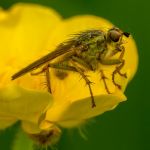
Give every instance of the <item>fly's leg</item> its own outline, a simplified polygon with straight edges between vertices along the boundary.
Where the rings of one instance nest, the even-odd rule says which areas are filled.
[[[124,61],[123,59],[121,65],[117,66],[115,70],[113,71],[112,76],[112,80],[115,86],[116,86],[120,89],[121,89],[121,85],[119,85],[119,84],[115,82],[115,76],[117,73],[121,76],[125,78],[127,78],[127,77],[126,73],[121,73],[120,71],[123,67],[125,63],[125,59]]]
[[[55,63],[53,64],[48,64],[42,68],[39,72],[31,73],[31,75],[38,75],[46,71],[48,67],[49,68],[52,68],[65,70],[76,71],[76,70],[73,66],[65,65],[62,63],[63,64],[59,63]]]
[[[50,73],[48,64],[44,66],[40,71],[36,72],[33,73],[32,71],[31,75],[38,75],[42,73],[45,73],[46,81],[46,85],[49,93],[52,93],[51,86],[50,77]]]
[[[100,62],[102,63],[100,64],[107,65],[113,65],[122,64],[122,59],[108,59],[102,58],[104,59],[101,58]],[[120,85],[116,83],[114,78],[116,73],[118,72],[119,68],[115,67],[118,69],[114,69],[116,70],[112,73],[112,80],[113,84],[119,88],[120,88]],[[107,88],[106,79],[108,78],[105,77],[103,72],[101,70],[101,75],[103,80],[106,91],[109,93],[108,86]]]
[[[50,64],[45,65],[40,71],[34,72],[29,73],[34,76],[34,75],[38,75],[44,72],[46,72],[46,71],[49,67],[47,66]]]
[[[101,79],[102,79],[106,90],[108,94],[111,94],[111,92],[110,92],[106,83],[106,79],[108,79],[104,74],[103,70],[100,70],[101,75]]]
[[[32,75],[37,75],[41,73],[45,72],[47,67],[49,68],[53,68],[58,69],[70,71],[77,72],[82,76],[89,88],[90,93],[92,101],[92,108],[97,106],[96,105],[95,103],[93,94],[91,86],[92,83],[87,77],[84,73],[83,69],[79,68],[72,59],[72,62],[73,66],[67,65],[57,63],[51,64],[46,65],[48,66],[42,67],[44,68],[40,71],[36,73],[32,73]]]
[[[52,93],[51,86],[50,77],[50,73],[49,69],[50,67],[53,68],[65,70],[76,71],[76,69],[75,68],[71,66],[65,65],[58,63],[54,63],[56,64],[48,64],[43,67],[40,71],[36,72],[33,73],[32,71],[31,75],[38,75],[42,73],[45,73],[46,79],[46,85],[48,89],[48,92],[51,93]]]
[[[125,52],[125,48],[122,46],[119,48],[123,50],[122,51],[120,55],[119,59],[122,59],[122,65],[121,63],[119,70],[118,68],[118,73],[119,75],[125,77],[123,78],[127,78],[127,74],[125,73],[121,73],[120,71],[123,67],[125,64],[125,60],[123,58]]]
[[[106,65],[114,65],[121,64],[122,63],[122,59],[102,59],[100,60],[101,64]]]
[[[117,83],[115,81],[115,76],[117,73],[121,76],[125,78],[127,78],[127,77],[126,73],[121,73],[121,69],[122,69],[125,63],[125,60],[123,58],[125,52],[125,48],[120,44],[116,46],[116,49],[117,51],[114,51],[111,55],[117,54],[116,53],[118,50],[118,52],[120,51],[121,53],[118,59],[109,59],[105,57],[106,55],[106,54],[101,56],[100,59],[101,64],[106,65],[120,65],[118,66],[117,66],[115,70],[114,70],[112,74],[112,78],[113,84],[119,88],[120,90],[121,88],[121,86]]]
[[[115,74],[117,74],[117,73],[121,76],[125,78],[127,78],[127,74],[125,73],[121,73],[121,70],[125,64],[125,60],[123,59],[122,59],[124,55],[125,51],[124,47],[121,47],[122,51],[120,55],[119,59],[123,61],[122,62],[119,66],[115,67],[117,68],[113,71],[112,76],[112,80],[115,85],[116,86],[120,89],[121,89],[121,85],[119,85],[119,84],[115,82]]]
[[[50,76],[50,72],[48,67],[45,72],[46,77],[46,81],[49,94],[50,93],[52,93],[51,87]]]
[[[78,73],[82,76],[89,88],[90,93],[91,97],[92,102],[91,100],[92,104],[92,108],[96,107],[96,104],[95,103],[93,94],[91,86],[92,82],[88,79],[87,75],[85,75],[83,70],[79,67],[78,67],[74,61],[73,60],[71,61],[73,65],[76,69]]]

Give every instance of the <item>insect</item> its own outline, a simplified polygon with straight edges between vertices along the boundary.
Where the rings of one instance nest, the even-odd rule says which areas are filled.
[[[32,75],[36,75],[41,73],[46,72],[46,77],[47,79],[49,92],[51,92],[49,73],[49,68],[54,68],[58,71],[56,71],[56,76],[61,80],[62,80],[67,77],[68,72],[71,71],[75,72],[81,75],[82,77],[85,81],[88,86],[91,97],[92,107],[95,107],[96,105],[94,101],[94,98],[92,90],[91,85],[92,82],[90,81],[85,73],[88,71],[95,71],[99,70],[106,90],[109,95],[110,93],[106,83],[106,78],[103,71],[98,67],[100,63],[104,65],[116,65],[116,69],[114,71],[112,75],[112,80],[115,86],[117,86],[121,90],[121,86],[115,82],[115,74],[119,73],[118,74],[126,78],[127,77],[126,73],[122,74],[120,70],[121,70],[125,63],[125,61],[123,58],[125,50],[124,45],[123,47],[122,36],[129,37],[130,34],[126,32],[121,31],[118,27],[113,27],[107,31],[97,30],[87,30],[74,35],[73,37],[66,41],[58,45],[55,50],[30,64],[16,73],[12,76],[12,80],[16,79],[21,76],[42,66],[44,67],[40,71],[36,73],[32,73]],[[114,44],[114,49],[110,51],[109,47],[108,49],[109,44]],[[117,53],[121,53],[120,54],[119,58],[112,58],[113,56],[117,54]],[[53,63],[52,60],[57,60]],[[57,59],[55,58],[60,58],[61,59]]]

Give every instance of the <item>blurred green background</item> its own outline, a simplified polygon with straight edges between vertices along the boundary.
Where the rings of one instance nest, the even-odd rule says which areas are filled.
[[[68,131],[64,131],[64,134],[58,146],[58,150],[82,150],[84,149],[89,150],[93,149],[94,150],[150,150],[150,98],[149,94],[150,80],[150,66],[149,68],[150,60],[150,20],[150,1],[148,0],[107,0],[39,0],[0,0],[0,6],[7,8],[13,4],[17,2],[28,2],[37,3],[48,6],[52,7],[57,10],[60,14],[66,18],[74,15],[81,14],[91,14],[103,17],[109,20],[122,29],[131,33],[134,37],[137,43],[138,48],[139,52],[139,66],[138,71],[135,77],[129,85],[125,93],[128,97],[128,101],[122,103],[114,110],[97,117],[94,122],[86,126],[88,140],[82,139],[77,130]],[[0,150],[10,150],[10,146],[17,130],[17,125],[12,128],[6,129],[8,130],[0,132]]]

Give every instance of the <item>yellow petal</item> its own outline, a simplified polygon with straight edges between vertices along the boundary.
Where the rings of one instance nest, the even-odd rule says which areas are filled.
[[[35,123],[33,124],[38,124],[38,119],[39,117],[46,108],[52,103],[52,99],[50,95],[50,94],[47,93],[34,91],[30,90],[26,90],[13,85],[6,88],[1,89],[0,92],[0,120],[1,128],[4,128],[10,125],[16,121],[18,120],[22,120],[28,122]]]
[[[132,36],[132,32],[131,35],[127,40],[126,38],[126,43],[124,45],[126,51],[124,57],[125,61],[126,60],[125,64],[126,63],[122,71],[127,70],[130,72],[130,76],[128,77],[130,81],[132,78],[133,78],[137,70],[138,66],[138,61],[139,61],[137,49],[136,44]]]
[[[0,124],[0,128],[5,128],[13,124],[18,120],[23,120],[22,125],[25,131],[32,133],[38,132],[38,119],[44,109],[50,104],[51,100],[51,96],[46,92],[31,91],[24,89],[27,87],[34,90],[42,88],[41,83],[46,80],[36,78],[32,78],[29,74],[20,80],[14,82],[19,85],[22,85],[23,89],[16,86],[12,85],[11,76],[17,71],[31,62],[38,57],[41,57],[40,54],[47,50],[45,47],[51,34],[56,26],[61,22],[61,18],[57,12],[52,9],[42,6],[34,4],[24,4],[20,3],[13,6],[8,10],[0,9],[0,28],[1,36],[0,38],[1,42],[0,47],[1,51],[0,60],[1,58],[0,67]]]
[[[58,124],[62,126],[63,127],[68,127],[66,128],[73,127],[79,125],[88,119],[101,114],[105,112],[106,111],[114,109],[114,107],[124,100],[126,100],[126,97],[119,91],[118,90],[115,94],[103,95],[95,96],[95,101],[97,106],[95,108],[91,108],[91,106],[90,99],[88,98],[81,99],[74,101],[69,102],[71,103],[67,103],[65,100],[64,103],[58,104],[58,103],[52,107],[47,111],[47,114],[45,119],[42,123],[41,128],[44,129],[48,128],[48,127],[52,125],[51,123]],[[49,126],[48,125],[49,122]]]
[[[24,121],[24,119],[21,123],[21,126],[24,131],[29,134],[36,134],[41,132],[41,130],[38,125],[39,124],[31,122],[27,121]]]
[[[56,46],[62,42],[69,39],[70,38],[72,34],[79,33],[79,32],[91,29],[101,29],[106,30],[111,27],[114,26],[110,22],[102,18],[96,16],[88,15],[83,15],[79,16],[75,16],[62,21],[56,28],[49,40],[49,42],[47,44],[47,48],[51,48],[55,49]]]
[[[91,16],[79,16],[73,17],[62,22],[59,16],[52,10],[48,10],[47,8],[34,5],[21,4],[11,9],[9,13],[2,11],[0,13],[0,31],[2,30],[3,39],[2,40],[3,44],[0,48],[4,50],[1,57],[3,61],[0,65],[2,69],[0,79],[2,82],[1,87],[10,83],[10,76],[14,73],[34,60],[50,50],[54,50],[56,46],[68,38],[69,34],[73,34],[88,29],[100,29],[105,32],[113,26],[110,22],[99,17]],[[126,98],[123,93],[129,80],[134,76],[137,68],[138,57],[136,47],[132,38],[128,38],[125,45],[126,51],[125,57],[126,63],[123,69],[126,73],[127,71],[128,79],[124,79],[119,76],[115,77],[118,83],[123,86],[123,90],[119,91],[114,85],[111,80],[112,72],[116,67],[111,67],[101,66],[108,78],[107,84],[112,94],[107,93],[102,80],[100,80],[100,72],[88,72],[91,81],[96,83],[92,85],[92,90],[95,98],[96,108],[91,109],[91,99],[88,88],[85,84],[85,81],[77,74],[71,72],[66,79],[62,80],[55,77],[55,70],[51,70],[51,81],[52,91],[54,99],[54,103],[52,107],[50,106],[45,116],[45,120],[40,123],[45,124],[48,128],[54,124],[58,124],[64,127],[71,127],[80,124],[87,119],[112,109],[120,102],[124,101]],[[47,97],[45,92],[41,97],[35,90],[35,96],[33,93],[19,88],[14,87],[10,89],[2,89],[0,93],[4,99],[8,90],[8,99],[14,100],[16,104],[14,107],[10,101],[11,111],[7,115],[6,108],[2,100],[2,117],[7,117],[12,119],[11,124],[16,121],[15,119],[23,120],[22,126],[26,132],[34,133],[39,132],[37,124],[40,115],[48,103],[43,104],[45,99],[47,103],[47,99],[51,100],[51,96]],[[28,74],[14,82],[27,88],[39,89],[41,88],[40,83],[44,81],[43,78],[38,76],[32,77]],[[26,112],[27,107],[26,104],[29,106],[29,101],[24,105],[23,105],[26,98],[32,101],[35,109]],[[9,40],[10,44],[6,46],[6,41],[7,37],[11,37]],[[35,98],[43,100],[34,104],[35,102]],[[19,94],[21,95],[19,98],[13,97]],[[132,61],[127,61],[132,57]],[[20,97],[22,100],[19,104]],[[22,107],[21,111],[17,110]],[[8,53],[10,57],[6,57]],[[6,119],[6,127],[8,125]],[[25,113],[22,113],[22,109]],[[12,116],[9,116],[11,112]],[[41,128],[45,128],[43,125]]]
[[[40,56],[40,54],[47,50],[45,46],[51,34],[57,25],[57,24],[61,22],[61,17],[52,9],[42,6],[34,4],[25,4],[19,3],[21,4],[16,4],[7,11],[1,9],[0,12],[0,34],[1,32],[0,40],[1,42],[0,47],[1,51],[0,60],[1,58],[0,67],[0,74],[3,74],[0,79],[4,77],[6,72],[3,69],[7,67],[11,70],[13,69],[13,73],[14,73],[23,67],[30,63],[38,57]],[[10,83],[12,81],[8,80],[9,79],[11,79],[12,72],[10,72],[9,76],[7,76],[7,83],[5,82],[4,86]],[[32,85],[32,80],[28,79],[31,80],[24,83],[28,83],[28,87],[34,88],[34,85]]]
[[[4,115],[0,115],[0,129],[4,129],[14,124],[17,120],[16,118],[10,117]]]

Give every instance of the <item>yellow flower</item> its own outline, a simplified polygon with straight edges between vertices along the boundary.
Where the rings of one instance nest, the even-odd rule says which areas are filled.
[[[95,108],[91,108],[91,99],[88,87],[85,85],[85,81],[76,73],[70,72],[67,78],[60,80],[55,76],[54,69],[50,69],[52,93],[52,95],[50,95],[41,83],[45,82],[45,77],[40,75],[32,76],[29,73],[14,81],[11,81],[11,76],[16,72],[31,63],[37,59],[54,50],[58,44],[68,39],[70,34],[72,34],[89,29],[100,29],[106,31],[114,26],[112,23],[102,18],[89,15],[85,15],[77,16],[66,19],[62,19],[57,12],[49,8],[33,4],[17,4],[7,11],[0,9],[0,34],[1,32],[0,41],[1,41],[0,48],[1,53],[0,58],[0,102],[0,128],[3,129],[13,124],[18,120],[22,120],[22,126],[26,132],[32,134],[41,132],[43,130],[48,130],[57,125],[59,126],[68,128],[77,126],[83,123],[88,119],[103,113],[103,112],[114,109],[119,103],[126,100],[126,96],[123,93],[128,83],[133,77],[137,69],[138,59],[137,49],[134,41],[132,37],[124,38],[125,56],[124,54],[125,64],[121,71],[123,72],[127,72],[127,79],[117,75],[115,77],[116,82],[122,86],[122,90],[119,90],[112,82],[112,73],[116,66],[101,66],[108,79],[106,82],[112,94],[107,93],[99,72],[88,72],[89,78],[93,82],[92,89],[94,95],[96,106]]]
[[[34,77],[32,78],[28,75],[17,81],[12,83],[11,78],[12,74],[18,70],[34,60],[44,52],[43,50],[47,51],[46,46],[47,43],[55,26],[61,22],[61,18],[54,10],[43,7],[38,5],[30,4],[17,4],[7,11],[0,9],[0,27],[1,37],[0,52],[1,50],[0,57],[1,61],[0,62],[0,108],[0,128],[2,129],[7,127],[14,123],[18,120],[22,120],[22,124],[25,130],[30,133],[39,132],[39,129],[37,125],[39,117],[48,105],[51,105],[52,99],[50,94],[45,90],[41,84],[43,82],[42,78]]]

